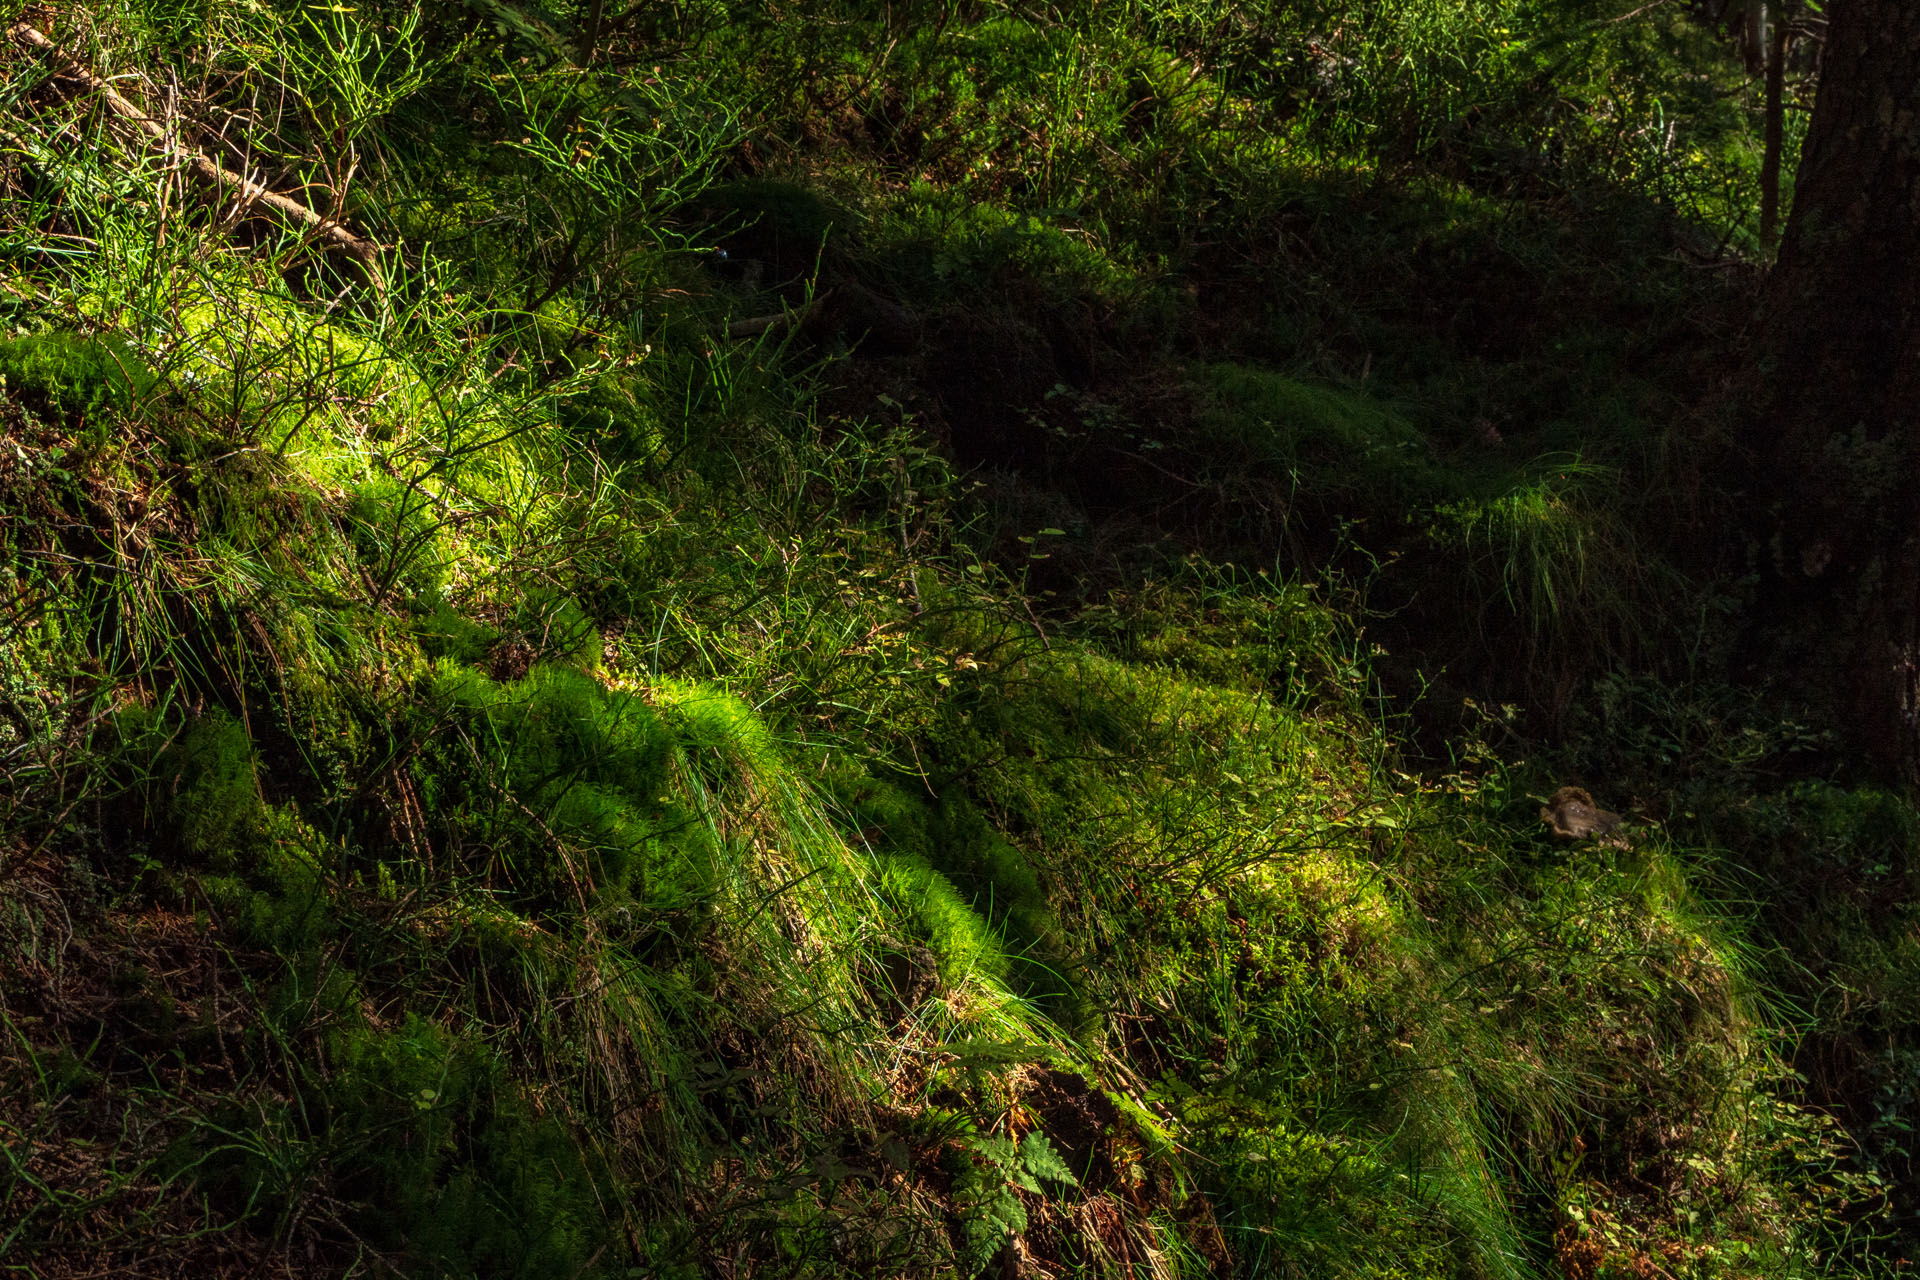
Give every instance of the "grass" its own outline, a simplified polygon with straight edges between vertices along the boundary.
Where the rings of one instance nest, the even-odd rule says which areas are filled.
[[[0,912],[0,1264],[36,1276],[189,1265],[204,1275],[952,1275],[1781,1276],[1871,1273],[1903,1220],[1914,821],[1904,801],[1828,784],[1781,790],[1769,773],[1811,739],[1668,682],[1688,571],[1666,548],[1711,457],[1682,449],[1681,375],[1628,320],[1653,311],[1737,306],[1738,294],[1655,265],[1676,216],[1742,235],[1746,188],[1648,151],[1649,83],[1730,73],[1703,31],[1674,15],[1617,30],[1577,8],[1421,3],[1360,10],[1137,4],[1045,24],[1008,10],[940,7],[909,27],[826,5],[782,29],[720,11],[537,11],[503,3],[476,10],[99,9],[54,32],[99,68],[166,67],[126,91],[234,129],[274,187],[338,207],[390,245],[377,285],[258,210],[236,217],[9,51],[1,421]],[[1486,707],[1422,757],[1383,684],[1394,658],[1479,687]],[[1622,845],[1550,846],[1534,808],[1568,770],[1637,819]],[[1846,1064],[1872,1087],[1824,1094],[1793,1072],[1822,1033],[1879,1037]],[[1510,691],[1560,726],[1596,726],[1553,755],[1497,709]],[[1681,122],[1702,147],[1738,152],[1744,119],[1714,98]],[[1803,914],[1743,880],[1791,881],[1798,851],[1832,876]],[[1820,944],[1820,974],[1793,978],[1768,948],[1796,936]],[[1571,227],[1568,210],[1606,207],[1617,246]],[[1867,1011],[1797,1015],[1847,983]],[[1541,60],[1571,69],[1539,126]],[[1642,494],[1658,456],[1681,460],[1672,486]],[[1386,284],[1420,261],[1433,285]]]

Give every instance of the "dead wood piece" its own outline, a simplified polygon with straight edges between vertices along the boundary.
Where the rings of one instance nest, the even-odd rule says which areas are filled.
[[[797,308],[790,309],[777,313],[731,321],[727,328],[727,337],[734,339],[759,335],[805,322],[820,306],[828,295],[821,295]]]
[[[222,166],[195,149],[184,147],[169,137],[163,126],[106,82],[85,69],[36,28],[22,21],[9,28],[9,36],[18,43],[53,56],[62,77],[79,83],[101,96],[115,113],[137,126],[168,153],[184,160],[197,178],[232,191],[242,206],[263,205],[286,218],[306,226],[372,269],[375,265],[381,248],[376,242],[355,233],[337,221]],[[370,270],[370,278],[378,284],[379,272]]]
[[[1623,820],[1620,814],[1598,808],[1584,788],[1565,786],[1557,790],[1540,812],[1542,820],[1556,837],[1568,840],[1610,836],[1620,828]]]

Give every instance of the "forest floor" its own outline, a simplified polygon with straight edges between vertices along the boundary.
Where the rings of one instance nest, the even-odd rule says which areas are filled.
[[[1504,0],[763,6],[115,0],[8,8],[0,125],[0,1271],[25,1276],[896,1277],[1897,1277],[1920,1244],[1920,813],[1851,769],[1826,722],[1741,663],[1757,626],[1736,434],[1759,286],[1757,87],[1705,7]]]

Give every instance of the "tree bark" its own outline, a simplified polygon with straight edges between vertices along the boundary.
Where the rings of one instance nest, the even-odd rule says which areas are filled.
[[[1768,45],[1769,14],[1765,0],[1748,0],[1742,16],[1740,45],[1749,75],[1762,74],[1766,64]]]
[[[1770,253],[1776,248],[1782,153],[1784,142],[1784,93],[1785,71],[1791,36],[1790,24],[1782,20],[1775,23],[1766,65],[1764,92],[1764,129],[1763,156],[1760,177],[1760,216],[1759,237],[1762,254]]]
[[[1820,702],[1849,743],[1882,774],[1920,785],[1920,354],[1920,5],[1905,0],[1831,0],[1820,84],[1777,266],[1770,282],[1759,401],[1750,423],[1749,447],[1759,470],[1759,501],[1766,541],[1763,596],[1769,672]]]

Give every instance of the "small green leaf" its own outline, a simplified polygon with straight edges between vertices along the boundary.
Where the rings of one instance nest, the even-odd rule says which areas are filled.
[[[1020,1162],[1025,1171],[1036,1178],[1062,1183],[1073,1188],[1079,1185],[1076,1177],[1044,1133],[1037,1130],[1027,1134],[1020,1147]]]
[[[1002,1136],[990,1136],[977,1139],[973,1144],[975,1155],[1004,1173],[1010,1171],[1014,1166],[1016,1155],[1015,1149],[1010,1139]]]
[[[965,1222],[968,1262],[976,1270],[983,1267],[997,1255],[1010,1237],[1024,1232],[1028,1225],[1027,1215],[1017,1196],[1005,1190],[976,1206],[967,1216]]]
[[[988,1039],[970,1039],[946,1045],[946,1052],[951,1054],[956,1063],[968,1065],[1005,1064],[1044,1061],[1049,1054],[1045,1045]]]

